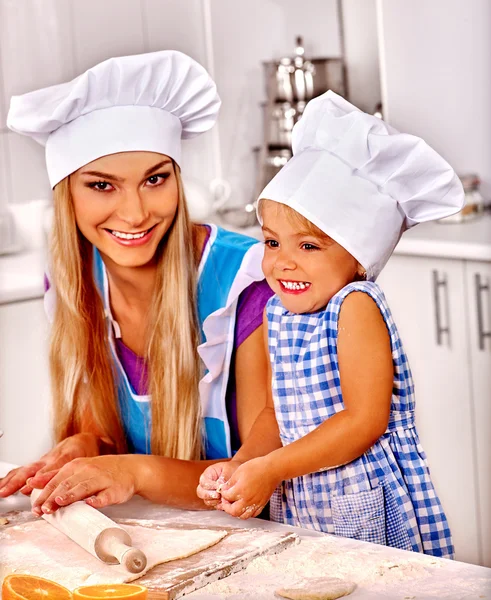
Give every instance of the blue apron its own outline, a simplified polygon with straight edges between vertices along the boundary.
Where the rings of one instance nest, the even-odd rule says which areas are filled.
[[[257,240],[210,225],[211,233],[199,266],[197,308],[202,340],[198,352],[205,366],[205,374],[199,385],[201,407],[204,420],[204,443],[206,459],[231,457],[230,429],[226,409],[226,393],[234,341],[236,309],[239,294],[252,283],[264,279],[261,269],[263,246]],[[116,352],[115,338],[120,336],[119,328],[112,316],[110,308],[108,283],[106,270],[99,252],[94,248],[94,279],[103,299],[106,316],[108,320],[108,336],[117,375],[118,398],[121,418],[130,453],[151,454],[151,396],[135,394]]]

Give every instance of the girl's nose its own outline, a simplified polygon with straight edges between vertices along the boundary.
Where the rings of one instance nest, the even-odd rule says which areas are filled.
[[[281,250],[276,254],[275,267],[278,270],[294,270],[296,267],[296,263],[292,257],[287,253]]]
[[[146,221],[149,215],[143,199],[137,190],[131,190],[133,191],[128,191],[122,199],[117,211],[118,217],[123,221],[128,224],[129,227],[136,229]]]

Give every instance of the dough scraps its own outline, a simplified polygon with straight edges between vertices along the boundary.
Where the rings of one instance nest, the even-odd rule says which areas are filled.
[[[334,600],[338,598],[346,596],[352,593],[356,587],[356,584],[336,578],[325,577],[311,579],[305,580],[305,583],[299,584],[299,587],[284,589],[279,589],[275,591],[275,595],[292,600]]]
[[[147,557],[147,568],[138,574],[131,573],[119,565],[107,565],[93,556],[41,518],[40,520],[6,528],[0,532],[0,584],[9,573],[23,573],[40,576],[58,583],[72,590],[79,586],[103,583],[123,583],[132,581],[141,577],[156,565],[190,556],[214,545],[227,535],[226,531],[199,529],[153,529],[137,525],[122,525],[129,533],[134,547],[143,550]]]

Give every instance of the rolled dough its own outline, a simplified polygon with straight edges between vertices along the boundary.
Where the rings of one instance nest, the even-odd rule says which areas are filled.
[[[147,567],[143,572],[136,574],[130,573],[119,565],[107,565],[91,555],[44,520],[40,520],[0,530],[0,584],[9,573],[26,573],[50,579],[72,590],[79,586],[103,583],[123,583],[132,581],[141,577],[156,565],[190,556],[216,544],[227,535],[226,531],[199,529],[190,530],[182,529],[153,529],[136,525],[123,525],[130,535],[133,546],[144,551],[147,557]]]
[[[296,588],[276,589],[275,594],[281,597],[291,600],[334,600],[338,598],[346,596],[352,593],[356,587],[356,584],[336,578],[322,577],[307,580]]]

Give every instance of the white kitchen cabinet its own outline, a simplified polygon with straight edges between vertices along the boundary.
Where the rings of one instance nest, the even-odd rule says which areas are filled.
[[[0,429],[5,433],[0,439],[0,461],[18,464],[25,464],[38,458],[52,446],[50,412],[51,408],[48,361],[48,323],[44,311],[42,298],[27,301],[0,304]]]
[[[476,426],[475,431],[475,438],[477,462],[479,511],[481,522],[482,561],[484,565],[491,567],[491,263],[469,261],[465,263],[467,300],[469,319],[470,361],[472,376],[472,393],[475,400],[474,405]]]

